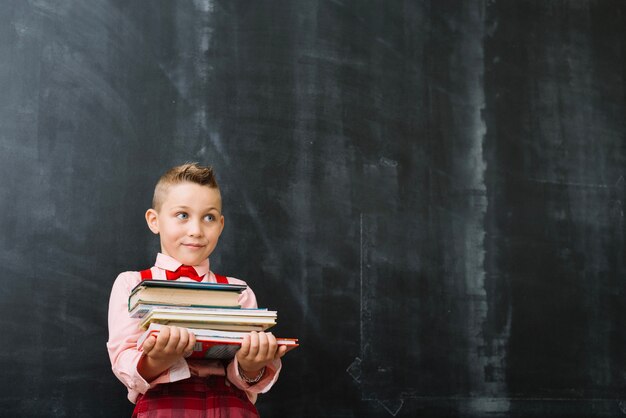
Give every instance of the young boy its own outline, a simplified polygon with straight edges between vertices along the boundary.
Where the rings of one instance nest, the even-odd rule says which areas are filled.
[[[169,417],[173,416],[196,417],[259,417],[254,405],[258,393],[267,392],[277,379],[281,366],[280,358],[285,352],[285,347],[278,348],[272,333],[251,332],[244,340],[234,359],[227,363],[217,360],[186,360],[195,343],[195,336],[185,328],[166,327],[157,336],[149,337],[138,351],[136,344],[143,332],[139,327],[140,320],[128,316],[127,301],[131,290],[144,279],[150,279],[216,282],[217,277],[209,268],[209,256],[215,248],[224,226],[220,191],[211,168],[192,163],[172,168],[161,177],[155,188],[152,206],[145,215],[149,229],[160,237],[161,251],[157,256],[155,266],[142,272],[123,272],[117,278],[112,289],[109,307],[109,339],[107,346],[114,374],[128,387],[128,399],[136,404],[133,417]],[[248,287],[240,296],[239,302],[243,308],[257,308],[255,293]],[[228,278],[228,283],[245,284],[242,280]]]

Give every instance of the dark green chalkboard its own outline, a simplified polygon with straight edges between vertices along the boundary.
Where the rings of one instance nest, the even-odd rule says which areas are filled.
[[[106,351],[108,296],[117,273],[150,267],[159,246],[143,221],[154,182],[166,168],[189,160],[214,165],[223,191],[226,228],[210,264],[215,271],[248,281],[262,305],[279,311],[277,334],[300,337],[302,346],[287,356],[279,383],[257,402],[263,417],[612,417],[624,414],[626,332],[624,219],[626,150],[626,3],[618,0],[580,1],[219,1],[7,0],[0,2],[0,292],[0,415],[10,417],[118,417],[131,415],[124,387],[113,377]]]

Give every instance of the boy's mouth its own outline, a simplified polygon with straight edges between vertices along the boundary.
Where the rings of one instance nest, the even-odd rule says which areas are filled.
[[[183,246],[191,248],[201,248],[205,246],[204,244],[187,243],[183,243]]]

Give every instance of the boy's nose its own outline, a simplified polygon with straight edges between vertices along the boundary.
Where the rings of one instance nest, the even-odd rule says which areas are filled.
[[[193,236],[200,236],[202,232],[202,230],[199,222],[190,222],[188,225],[188,229],[187,231],[188,235]]]

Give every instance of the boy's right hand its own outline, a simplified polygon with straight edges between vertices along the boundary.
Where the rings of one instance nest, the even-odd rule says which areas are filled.
[[[150,378],[155,378],[171,366],[182,357],[190,355],[196,342],[195,335],[185,328],[173,326],[163,326],[157,336],[153,335],[146,339],[142,345],[142,349],[145,355],[138,366],[139,372],[147,381],[153,380]]]

